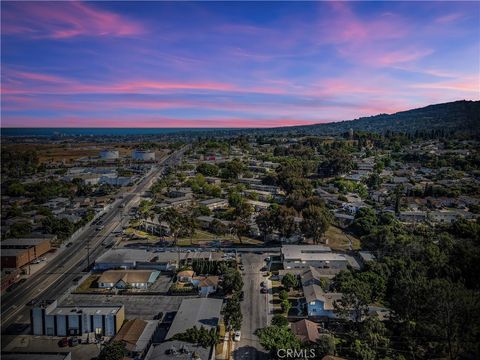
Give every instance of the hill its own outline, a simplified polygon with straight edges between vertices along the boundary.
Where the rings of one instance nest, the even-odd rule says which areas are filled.
[[[382,114],[345,121],[311,125],[297,126],[269,129],[274,132],[304,133],[315,135],[331,135],[346,132],[352,129],[355,131],[364,131],[384,133],[388,131],[412,133],[416,131],[425,131],[438,130],[473,133],[480,133],[480,101],[472,101],[463,100],[447,103],[431,105],[421,108],[404,111],[392,114]]]

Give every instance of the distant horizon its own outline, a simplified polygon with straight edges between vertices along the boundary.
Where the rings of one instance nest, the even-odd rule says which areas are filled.
[[[284,128],[303,126],[311,126],[335,123],[355,121],[364,118],[372,117],[384,114],[388,115],[392,115],[403,112],[435,105],[446,104],[446,103],[442,103],[438,104],[430,104],[415,108],[411,108],[398,111],[394,113],[380,113],[373,115],[362,116],[352,119],[347,119],[335,121],[330,121],[308,124],[292,125],[268,127],[134,127],[130,126],[116,127],[80,127],[76,126],[68,127],[62,127],[42,126],[36,127],[24,126],[26,127],[18,126],[0,126],[0,129],[72,129],[134,129],[153,130],[157,129],[174,130],[189,130],[193,131],[202,130],[228,130],[269,129]],[[447,103],[459,102],[460,101],[471,101],[475,102],[480,100],[460,99],[462,100],[455,100]]]
[[[402,111],[463,98],[479,99],[478,77],[480,73],[478,26],[480,19],[480,2],[402,2],[398,1],[314,2],[149,2],[117,1],[32,2],[1,1],[2,77],[2,128],[87,128],[270,128],[322,124]]]

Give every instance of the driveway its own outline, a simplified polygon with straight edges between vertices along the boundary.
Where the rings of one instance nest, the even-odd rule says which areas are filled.
[[[270,323],[271,315],[271,307],[270,302],[271,294],[262,294],[260,283],[263,281],[267,282],[267,278],[263,276],[260,270],[265,264],[264,259],[267,255],[262,255],[249,253],[247,254],[242,254],[242,260],[245,270],[243,273],[244,288],[244,300],[241,305],[243,317],[241,332],[242,332],[241,341],[235,344],[234,358],[238,360],[253,359],[269,359],[268,353],[261,346],[258,338],[255,334],[255,331],[266,326]]]

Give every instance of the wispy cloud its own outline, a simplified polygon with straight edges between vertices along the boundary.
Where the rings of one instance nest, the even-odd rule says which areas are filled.
[[[20,35],[33,38],[67,39],[82,36],[106,37],[110,36],[121,37],[143,34],[145,30],[143,25],[124,16],[108,11],[100,9],[91,4],[77,1],[48,3],[44,2],[9,2],[3,10],[1,31],[5,34]]]

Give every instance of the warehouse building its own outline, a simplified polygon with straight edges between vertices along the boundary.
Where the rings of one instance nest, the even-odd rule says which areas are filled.
[[[133,160],[146,161],[154,161],[155,159],[155,153],[154,151],[146,150],[136,149],[132,151],[132,158]]]
[[[72,336],[93,333],[99,336],[106,336],[110,337],[115,336],[120,329],[125,319],[125,310],[123,305],[100,306],[58,306],[57,301],[55,301],[47,306],[36,307],[31,310],[31,322],[33,335],[62,336]]]
[[[17,269],[40,257],[52,249],[50,239],[46,238],[14,238],[10,239],[7,239],[1,242],[1,268],[10,268]]]

